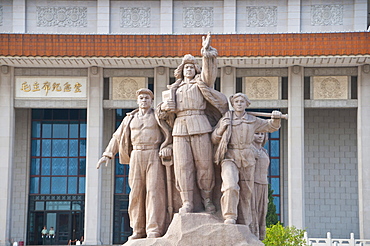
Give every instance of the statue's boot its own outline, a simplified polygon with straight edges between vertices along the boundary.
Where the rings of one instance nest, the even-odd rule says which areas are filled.
[[[194,212],[193,211],[193,191],[183,191],[185,192],[180,192],[180,194],[182,201],[182,206],[179,210],[179,214],[190,213]]]
[[[210,213],[211,214],[216,212],[216,209],[212,201],[212,193],[211,191],[207,191],[201,190],[202,203],[203,203],[205,210],[206,213]]]

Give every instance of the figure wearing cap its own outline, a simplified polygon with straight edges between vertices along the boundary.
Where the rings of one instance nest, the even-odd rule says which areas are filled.
[[[174,161],[174,166],[176,186],[180,193],[182,205],[178,213],[189,213],[193,212],[194,205],[193,200],[193,194],[195,187],[199,188],[205,211],[209,213],[215,212],[215,207],[212,200],[212,193],[215,181],[212,157],[212,146],[210,135],[212,128],[217,122],[224,112],[228,110],[227,98],[221,93],[213,89],[214,82],[217,76],[217,50],[210,46],[210,34],[205,38],[204,36],[201,50],[202,56],[203,69],[201,70],[194,57],[189,54],[185,55],[181,63],[174,72],[177,81],[169,87],[172,97],[160,105],[160,109],[167,114],[173,114],[176,116],[172,132],[173,139]]]
[[[225,113],[215,128],[212,134],[212,142],[218,145],[215,155],[215,163],[221,165],[222,186],[221,209],[225,224],[242,224],[250,226],[252,221],[252,195],[254,191],[254,180],[256,160],[256,152],[252,145],[255,132],[272,132],[276,131],[280,128],[281,112],[277,111],[273,111],[271,115],[271,119],[264,119],[253,116],[247,113],[245,110],[251,103],[246,94],[236,93],[230,97],[230,102],[234,109]]]
[[[128,238],[133,239],[146,237],[151,238],[159,237],[163,235],[165,230],[166,208],[165,171],[159,156],[170,156],[172,153],[172,149],[166,146],[161,146],[164,140],[164,137],[155,115],[154,111],[151,107],[154,98],[153,93],[148,89],[144,88],[137,91],[137,103],[139,108],[127,114],[118,128],[114,133],[100,160],[97,162],[97,169],[103,164],[107,165],[110,159],[113,159],[116,153],[119,153],[119,163],[124,164],[129,163],[130,167],[129,172],[129,185],[131,189],[129,196],[129,206],[128,210],[130,218],[130,225],[133,229],[133,235]]]

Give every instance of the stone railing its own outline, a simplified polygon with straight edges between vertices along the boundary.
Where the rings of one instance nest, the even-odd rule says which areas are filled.
[[[305,236],[304,237],[307,243],[307,245],[312,246],[370,246],[370,239],[355,239],[354,237],[354,233],[350,233],[350,238],[348,239],[336,239],[332,238],[331,233],[327,231],[327,238],[309,238],[307,232],[305,232]]]

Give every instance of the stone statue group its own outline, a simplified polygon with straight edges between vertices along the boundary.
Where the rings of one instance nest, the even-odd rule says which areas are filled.
[[[151,107],[154,97],[151,90],[144,88],[137,91],[137,101],[139,108],[127,114],[119,127],[114,133],[97,166],[106,165],[118,152],[120,164],[129,164],[129,185],[131,189],[129,196],[129,210],[130,222],[133,232],[129,239],[154,238],[163,236],[173,213],[178,211],[180,216],[189,213],[194,213],[195,193],[199,194],[203,212],[214,215],[219,206],[225,224],[243,224],[249,227],[251,232],[262,241],[265,236],[265,221],[268,199],[268,184],[267,177],[269,162],[269,156],[263,147],[268,138],[266,133],[279,130],[282,113],[274,110],[270,115],[271,119],[266,120],[247,113],[245,109],[251,104],[246,94],[236,93],[230,97],[230,102],[234,110],[229,110],[228,100],[225,95],[212,88],[217,75],[217,50],[210,46],[211,37],[209,33],[202,41],[202,70],[192,55],[186,55],[174,73],[176,80],[164,94],[164,101],[159,104],[155,110]],[[221,178],[221,191],[214,190],[215,182]],[[214,201],[214,192],[221,192],[219,201]],[[215,172],[215,166],[220,166],[220,173]],[[178,208],[173,204],[182,199]],[[177,193],[181,199],[175,200]],[[174,185],[171,177],[174,173]]]

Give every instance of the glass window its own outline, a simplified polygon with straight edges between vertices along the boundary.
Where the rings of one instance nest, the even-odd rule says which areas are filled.
[[[64,157],[68,156],[68,140],[57,139],[53,139],[52,146],[52,156],[57,157]]]
[[[35,210],[45,210],[44,206],[44,202],[35,202]]]
[[[86,110],[82,109],[65,109],[61,110],[51,109],[32,109],[31,157],[30,180],[30,194],[77,194],[85,192],[85,183],[86,163]]]
[[[33,158],[35,159],[31,159],[31,167],[30,174],[33,175],[40,175],[40,159],[38,158]]]
[[[47,201],[45,210],[70,210],[71,206],[71,202],[69,201]]]
[[[51,194],[67,194],[67,177],[52,177],[51,190]]]
[[[30,182],[30,193],[33,194],[38,194],[39,192],[39,177],[31,177]]]

